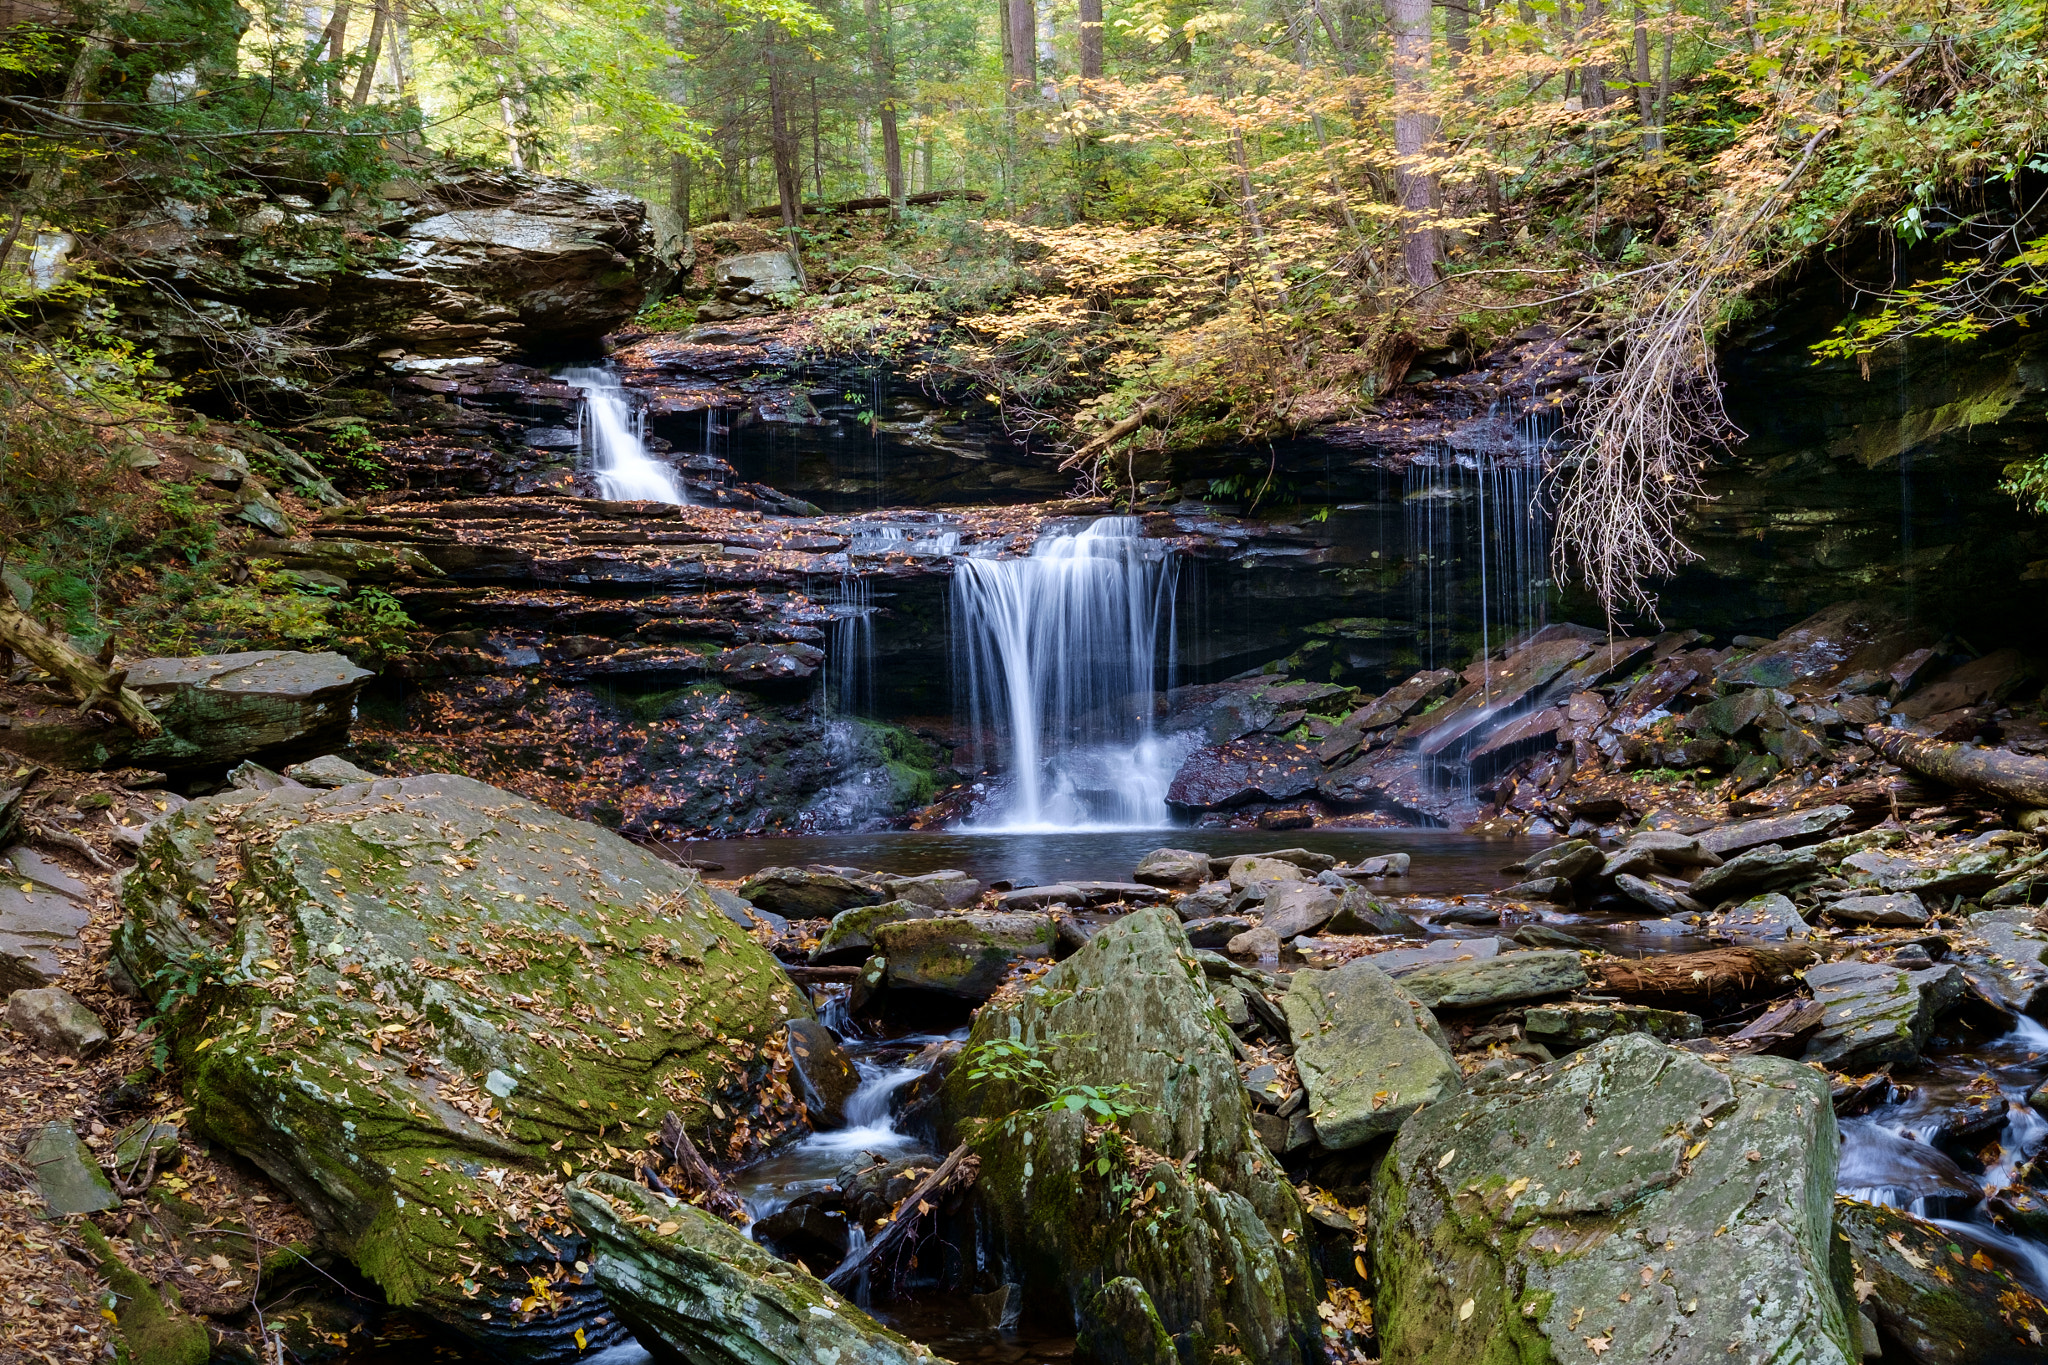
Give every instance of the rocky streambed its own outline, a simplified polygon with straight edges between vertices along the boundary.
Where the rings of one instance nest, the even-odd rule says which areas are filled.
[[[2048,937],[2028,900],[2047,853],[2029,819],[1899,815],[1840,802],[1671,828],[1648,818],[1565,841],[1502,843],[1501,871],[1453,894],[1412,892],[1428,847],[1354,860],[1282,844],[1212,858],[1194,837],[1144,856],[1121,879],[993,886],[960,872],[775,865],[728,883],[467,777],[381,778],[327,758],[282,775],[249,763],[224,791],[156,812],[121,878],[15,860],[98,923],[8,1007],[15,1043],[88,1069],[157,1040],[169,1069],[156,1094],[109,1085],[76,1119],[35,1129],[24,1189],[115,1288],[108,1303],[136,1360],[260,1359],[318,1359],[425,1331],[489,1360],[563,1361],[633,1341],[662,1359],[1439,1361],[1454,1351],[1560,1360],[2032,1360],[2043,1354],[2048,1053],[2031,1011],[2048,999]]]

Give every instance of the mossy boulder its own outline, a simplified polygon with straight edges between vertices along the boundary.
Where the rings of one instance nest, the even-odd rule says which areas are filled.
[[[1462,1077],[1440,1025],[1429,1011],[1368,960],[1357,960],[1331,971],[1296,971],[1283,1004],[1317,1138],[1332,1151],[1352,1147],[1397,1129],[1419,1106],[1438,1102],[1462,1088]]]
[[[932,918],[937,912],[928,906],[905,899],[898,899],[871,906],[862,906],[842,911],[834,917],[809,954],[811,963],[823,965],[857,965],[873,954],[873,930],[880,926],[909,920]]]
[[[741,1159],[800,1128],[783,1026],[810,1008],[775,962],[710,903],[694,876],[598,829],[466,778],[430,775],[320,790],[231,791],[193,803],[155,823],[125,884],[114,954],[159,1010],[197,1130],[262,1167],[394,1304],[423,1312],[507,1360],[550,1359],[579,1327],[595,1343],[620,1336],[593,1287],[572,1269],[582,1244],[561,1203],[564,1180],[592,1168],[626,1168],[670,1109],[715,1160]]]
[[[777,1257],[713,1215],[613,1175],[595,1173],[568,1190],[569,1210],[595,1246],[594,1279],[649,1354],[666,1365],[715,1361],[749,1365],[943,1365],[928,1349],[886,1328],[823,1283]]]
[[[1717,1064],[1636,1033],[1608,1038],[1566,1060],[1507,1078],[1478,1081],[1463,1095],[1410,1117],[1381,1166],[1373,1197],[1376,1320],[1387,1365],[1438,1365],[1445,1361],[1563,1363],[1754,1360],[1783,1365],[1847,1365],[1859,1358],[1830,1271],[1838,1139],[1826,1075],[1788,1060],[1748,1057]]]
[[[993,1234],[1026,1292],[1041,1302],[1066,1297],[1084,1340],[1128,1342],[1127,1359],[1155,1357],[1154,1319],[1184,1365],[1238,1357],[1273,1365],[1299,1365],[1323,1359],[1302,1202],[1252,1130],[1249,1105],[1222,1022],[1205,985],[1201,966],[1171,910],[1147,907],[1104,928],[1046,976],[980,1011],[968,1046],[1009,1038],[1034,1046],[1063,1086],[1129,1084],[1142,1110],[1106,1134],[1072,1110],[1032,1113],[1047,1096],[1002,1081],[974,1081],[972,1066],[955,1066],[945,1086],[946,1142],[969,1140],[981,1161],[977,1191]]]
[[[1918,1365],[2015,1365],[2042,1360],[2047,1353],[2048,1308],[2008,1269],[1960,1242],[1949,1230],[1893,1209],[1842,1198],[1837,1203],[1839,1225],[1849,1253],[1851,1294],[1859,1311],[1871,1319],[1894,1353]]]
[[[922,991],[979,1003],[994,994],[1011,968],[1021,961],[1051,957],[1057,941],[1057,926],[1049,915],[1023,913],[979,912],[928,919],[907,920],[876,926],[872,932],[877,952],[887,959],[887,980],[891,988]]]

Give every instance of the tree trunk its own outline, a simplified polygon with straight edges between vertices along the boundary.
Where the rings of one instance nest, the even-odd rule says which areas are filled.
[[[1432,221],[1438,203],[1435,179],[1412,168],[1424,154],[1434,135],[1434,120],[1426,109],[1430,45],[1430,0],[1389,0],[1394,33],[1395,145],[1400,166],[1396,190],[1403,213],[1402,239],[1405,273],[1410,284],[1417,288],[1436,283],[1436,266],[1443,258],[1440,236]]]
[[[2019,806],[2048,808],[2048,758],[2026,757],[2005,749],[1991,749],[1924,738],[1903,730],[1870,725],[1864,732],[1865,742],[1889,762],[1945,785],[1979,791]]]
[[[1582,107],[1588,109],[1605,108],[1610,100],[1604,76],[1604,64],[1596,61],[1585,64],[1581,77]],[[1597,44],[1604,40],[1604,14],[1602,0],[1585,0],[1584,8],[1585,28],[1591,42]]]
[[[360,108],[367,104],[373,87],[389,17],[390,0],[378,0],[373,15],[371,30],[365,46],[363,63],[352,98],[353,105]]]
[[[407,107],[413,107],[416,101],[413,93],[416,79],[414,57],[409,28],[408,0],[391,0],[392,47],[391,52],[392,78],[399,102]]]
[[[1662,149],[1662,138],[1657,119],[1657,102],[1651,68],[1651,54],[1646,12],[1640,3],[1633,8],[1633,42],[1635,62],[1634,85],[1641,129],[1640,140],[1644,152],[1652,152]]]
[[[906,191],[901,143],[897,117],[896,72],[892,38],[880,0],[866,0],[865,10],[869,34],[870,65],[875,81],[874,102],[882,128],[883,166],[890,203],[891,224],[901,221]]]
[[[497,78],[501,116],[508,140],[508,158],[513,172],[525,172],[526,163],[519,133],[519,122],[525,111],[523,85],[517,80],[515,64],[519,43],[516,8],[508,1],[501,6],[500,15],[504,28],[503,53]]]
[[[1797,984],[1791,973],[1816,961],[1819,955],[1813,949],[1797,947],[1734,947],[1640,959],[1602,958],[1586,964],[1598,990],[1630,1000],[1703,1002],[1722,993],[1769,996],[1783,993]]]
[[[1672,21],[1668,16],[1662,42],[1661,65],[1657,94],[1656,117],[1660,150],[1665,144],[1664,130],[1668,127],[1672,82],[1672,65],[1675,36]]]
[[[1105,37],[1102,0],[1079,0],[1078,18],[1079,24],[1078,46],[1079,76],[1084,83],[1102,80],[1104,72]]]
[[[137,693],[125,686],[126,669],[110,672],[107,667],[90,658],[7,601],[0,602],[0,643],[57,678],[80,700],[79,711],[97,710],[112,714],[142,738],[155,738],[164,728]]]
[[[670,208],[687,225],[690,221],[694,166],[691,158],[681,153],[672,153],[670,159]]]
[[[1008,74],[1012,100],[1017,103],[1029,99],[1037,84],[1036,41],[1037,14],[1035,0],[1006,0],[1008,31],[1007,49],[1011,59],[1011,68]]]
[[[802,213],[800,159],[796,133],[790,115],[789,73],[784,69],[783,45],[777,41],[772,25],[763,25],[767,36],[766,51],[771,125],[771,149],[778,194],[778,203],[789,255],[800,286],[806,282],[799,241],[799,229]]]

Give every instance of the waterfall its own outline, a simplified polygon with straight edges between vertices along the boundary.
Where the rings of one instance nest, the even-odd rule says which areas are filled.
[[[856,717],[871,712],[875,698],[873,602],[870,580],[864,575],[850,572],[839,578],[833,603],[834,613],[829,630],[825,695],[828,706],[835,715]]]
[[[1548,519],[1541,501],[1541,467],[1534,457],[1457,457],[1447,450],[1411,464],[1405,472],[1403,497],[1408,559],[1416,567],[1411,579],[1412,608],[1422,665],[1433,668],[1470,654],[1475,646],[1481,658],[1544,624],[1548,589]]]
[[[1025,559],[959,559],[951,588],[956,682],[964,695],[976,766],[983,767],[982,736],[994,731],[1005,791],[988,827],[1001,830],[1158,827],[1168,822],[1165,794],[1181,755],[1153,731],[1155,696],[1170,679],[1173,653],[1172,619],[1178,564],[1167,546],[1143,538],[1138,519],[1110,516],[1075,533],[1045,535]]]
[[[651,457],[645,448],[643,415],[629,403],[616,374],[602,367],[579,367],[559,371],[556,378],[583,391],[584,399],[579,412],[579,442],[604,498],[621,501],[649,501],[673,504],[687,503],[672,467]]]

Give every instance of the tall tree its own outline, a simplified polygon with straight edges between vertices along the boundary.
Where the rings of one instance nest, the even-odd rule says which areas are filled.
[[[1079,75],[1084,82],[1101,81],[1104,73],[1105,39],[1102,0],[1079,0],[1078,15],[1079,28],[1078,41],[1078,59]]]
[[[868,32],[869,64],[875,86],[873,97],[882,131],[884,172],[890,204],[889,215],[892,224],[902,219],[906,193],[901,142],[897,113],[897,76],[892,36],[881,0],[865,0],[865,13]]]
[[[1419,288],[1436,282],[1436,266],[1444,258],[1440,235],[1433,221],[1439,203],[1436,179],[1418,167],[1435,136],[1435,121],[1428,108],[1431,35],[1431,0],[1390,0],[1389,7],[1393,31],[1394,121],[1397,159],[1397,196],[1403,212],[1402,240],[1404,271],[1411,285]]]
[[[800,245],[802,205],[801,200],[802,179],[798,139],[793,114],[793,73],[788,69],[790,45],[772,22],[761,26],[764,35],[770,119],[770,151],[774,167],[780,214],[792,266],[801,285],[806,280]]]

